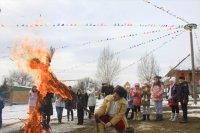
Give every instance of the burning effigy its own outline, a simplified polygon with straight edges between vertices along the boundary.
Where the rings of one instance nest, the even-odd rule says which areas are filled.
[[[34,79],[36,85],[37,85],[39,93],[39,97],[36,106],[34,110],[28,117],[24,125],[23,130],[24,133],[42,133],[44,130],[46,133],[50,133],[50,129],[46,127],[45,128],[43,123],[42,125],[42,120],[43,120],[41,112],[40,113],[41,104],[45,97],[47,93],[51,93],[58,94],[64,98],[65,99],[70,99],[72,98],[71,93],[68,87],[56,78],[56,77],[52,72],[50,66],[55,49],[51,48],[49,50],[46,46],[45,42],[41,40],[35,40],[25,39],[15,44],[12,50],[12,57],[15,62],[20,70],[31,75]]]

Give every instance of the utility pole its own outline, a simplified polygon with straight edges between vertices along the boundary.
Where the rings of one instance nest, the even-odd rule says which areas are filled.
[[[191,53],[191,57],[192,71],[192,79],[193,93],[194,104],[197,104],[196,97],[196,86],[195,81],[196,83],[195,76],[195,70],[194,57],[193,42],[192,29],[196,29],[197,28],[197,24],[196,24],[190,23],[192,24],[188,24],[184,26],[185,31],[186,30],[189,30],[190,34],[190,41]]]

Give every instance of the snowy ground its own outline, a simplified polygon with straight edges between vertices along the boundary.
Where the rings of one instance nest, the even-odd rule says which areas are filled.
[[[24,105],[19,105],[5,106],[4,110],[3,108],[2,116],[3,120],[1,121],[3,121],[3,125],[9,125],[14,123],[19,122],[22,120],[26,119],[28,114],[27,115],[28,111],[28,105],[26,104]],[[53,116],[51,116],[52,119],[57,118],[56,110],[55,108],[55,104],[53,104]],[[95,108],[98,108],[101,103],[102,103],[103,99],[99,100],[97,100],[97,107]],[[64,108],[63,115],[64,116],[68,115],[67,114],[66,108],[65,110]],[[74,117],[78,116],[77,115],[77,113],[75,109],[74,111]]]
[[[19,129],[23,124],[22,120],[26,119],[27,117],[28,105],[15,105],[11,106],[5,106],[5,108],[3,110],[3,127],[0,131],[0,133],[2,132],[3,133],[9,129],[13,128],[14,129]],[[71,122],[67,122],[66,115],[67,111],[65,110],[64,109],[63,116],[64,116],[63,121],[64,123],[60,125],[58,124],[57,123],[57,116],[55,108],[55,105],[53,104],[54,109],[54,113],[52,117],[51,115],[52,122],[51,120],[51,126],[53,129],[54,133],[62,133],[69,132],[76,129],[85,130],[87,130],[93,123],[94,125],[94,121],[91,120],[91,121],[86,117],[85,116],[84,125],[78,126],[76,125],[77,121],[76,115],[77,117],[76,111],[74,111],[74,115],[75,121]],[[191,117],[200,117],[200,100],[195,106],[190,100],[189,105],[190,109],[187,111],[189,112],[188,116]],[[97,100],[97,108],[100,106],[103,100],[102,98],[101,100]],[[169,107],[168,110],[165,110],[164,113],[168,115],[165,116],[169,117],[170,112]],[[167,101],[163,101],[163,107],[168,107],[167,103]],[[139,126],[142,126],[140,125],[142,124],[138,125],[137,130],[140,130]],[[152,106],[152,114],[154,110],[152,105],[151,108]],[[182,111],[179,112],[182,113]],[[150,125],[153,126],[155,125]],[[150,124],[152,124],[151,122]],[[146,126],[148,126],[147,124]],[[63,132],[64,131],[66,132]]]

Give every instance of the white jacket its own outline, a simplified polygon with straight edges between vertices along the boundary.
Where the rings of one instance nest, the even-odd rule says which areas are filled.
[[[88,96],[88,106],[96,106],[96,99],[95,92],[95,88],[88,88],[87,92]]]
[[[61,96],[60,96],[56,94],[55,97],[56,97],[55,104],[56,107],[65,107],[65,103]]]
[[[34,93],[31,89],[29,92],[29,103],[28,101],[29,106],[34,106],[35,108],[37,101],[38,97],[38,93],[36,92]]]

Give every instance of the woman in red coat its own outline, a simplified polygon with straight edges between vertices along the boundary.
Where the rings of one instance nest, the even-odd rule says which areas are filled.
[[[139,112],[141,115],[140,105],[141,107],[141,97],[142,93],[140,89],[140,84],[139,83],[135,83],[134,87],[135,87],[133,91],[132,90],[132,95],[134,98],[133,102],[134,108],[134,120],[137,120],[135,119],[139,120],[138,119]]]

